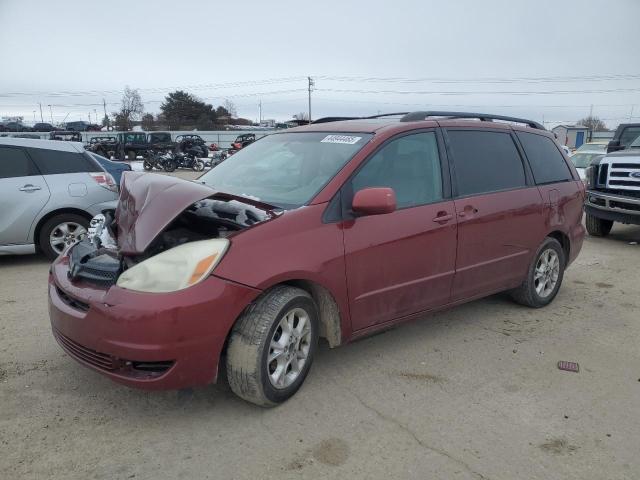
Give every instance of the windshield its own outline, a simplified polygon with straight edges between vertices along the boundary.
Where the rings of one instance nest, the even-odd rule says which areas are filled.
[[[593,158],[597,157],[601,155],[600,153],[576,153],[570,158],[576,168],[585,168],[589,167]]]
[[[265,137],[240,150],[198,179],[218,191],[255,199],[284,209],[295,208],[308,202],[371,138],[371,134],[357,133],[353,134],[321,132],[302,132],[277,134]]]
[[[606,150],[607,144],[587,143],[579,147],[576,151],[577,152],[605,152]]]

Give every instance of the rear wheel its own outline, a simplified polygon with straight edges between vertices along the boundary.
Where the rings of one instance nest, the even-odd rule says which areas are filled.
[[[539,308],[548,305],[555,297],[561,285],[563,277],[566,260],[564,251],[560,243],[554,238],[547,237],[538,250],[531,265],[528,270],[526,278],[522,285],[511,292],[511,296],[517,302],[524,305],[535,308]]]
[[[613,225],[613,221],[599,218],[587,213],[585,222],[588,233],[593,236],[603,237],[607,236],[610,232]]]
[[[153,165],[150,160],[146,159],[143,162],[143,168],[148,171],[154,170],[153,169]]]
[[[194,161],[193,166],[193,170],[198,172],[203,171],[205,167],[205,163],[202,160],[198,159]]]
[[[267,292],[250,305],[234,325],[230,338],[227,353],[227,375],[230,386],[234,393],[247,401],[263,406],[273,406],[283,402],[295,394],[305,380],[312,363],[318,341],[318,320],[314,301],[306,291],[288,286],[278,286]]]
[[[89,224],[89,220],[82,216],[75,214],[68,214],[65,213],[56,215],[45,222],[40,231],[39,238],[39,246],[42,251],[50,260],[54,260],[68,247],[80,241],[86,237]]]

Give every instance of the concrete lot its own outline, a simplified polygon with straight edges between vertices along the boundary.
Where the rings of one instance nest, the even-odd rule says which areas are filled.
[[[0,478],[9,479],[310,478],[492,479],[640,479],[640,245],[640,227],[616,226],[609,239],[587,238],[582,254],[566,274],[562,289],[552,306],[537,311],[518,306],[501,294],[417,321],[332,351],[323,344],[305,385],[294,398],[279,408],[263,410],[237,399],[224,384],[190,391],[170,392],[143,392],[122,387],[80,366],[61,351],[50,333],[46,305],[47,262],[41,257],[0,257]],[[556,366],[559,359],[580,362],[580,373],[560,372]]]

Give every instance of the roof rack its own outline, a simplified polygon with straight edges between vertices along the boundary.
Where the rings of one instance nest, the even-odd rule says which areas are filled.
[[[405,122],[425,120],[428,117],[446,117],[454,119],[467,118],[475,118],[481,121],[487,121],[500,120],[504,121],[524,124],[532,128],[543,130],[546,130],[544,126],[534,121],[515,117],[480,113],[459,112],[441,111],[415,111],[407,114],[400,119],[401,122]]]
[[[399,116],[403,115],[405,116],[411,112],[397,112],[395,113],[389,113],[363,117],[349,116],[342,117],[340,116],[323,117],[311,122],[311,124],[326,123],[331,122],[353,120],[359,120],[374,119],[386,117],[391,116]]]

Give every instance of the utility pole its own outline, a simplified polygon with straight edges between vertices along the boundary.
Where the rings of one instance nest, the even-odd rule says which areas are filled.
[[[590,107],[589,118],[592,118],[593,112],[593,104],[591,104]]]
[[[629,117],[629,121],[631,121],[633,116],[634,106],[636,105],[631,105],[631,109]]]
[[[311,94],[312,90],[315,85],[315,83],[313,79],[309,76],[308,79],[308,120],[310,124],[312,120],[311,97]]]
[[[107,120],[106,121],[107,125],[106,125],[108,130],[109,128],[109,121],[107,116],[106,107],[106,102],[104,98],[103,99],[104,116]]]
[[[40,103],[38,103],[40,111],[41,121],[41,122],[45,122],[43,120],[42,108],[42,104]]]
[[[261,99],[258,106],[259,106],[259,125],[261,125],[262,119],[262,104]]]

